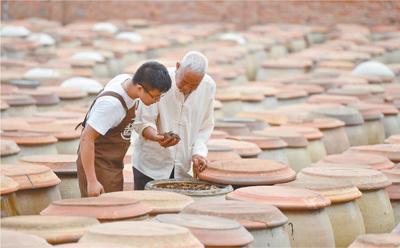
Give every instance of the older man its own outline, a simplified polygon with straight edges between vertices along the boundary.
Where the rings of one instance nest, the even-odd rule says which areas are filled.
[[[133,165],[135,190],[142,190],[147,182],[156,179],[181,178],[188,178],[192,176],[191,163],[196,174],[205,169],[207,162],[206,158],[208,151],[206,144],[214,127],[213,108],[216,86],[212,78],[206,74],[208,62],[204,55],[194,50],[185,55],[181,61],[176,63],[176,68],[168,68],[172,83],[171,89],[166,94],[158,103],[150,106],[139,106],[134,126],[139,136],[135,143]],[[161,141],[158,135],[171,132],[177,135],[165,135]]]

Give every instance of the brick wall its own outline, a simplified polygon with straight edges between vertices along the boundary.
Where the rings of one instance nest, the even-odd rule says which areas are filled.
[[[40,17],[59,21],[64,23],[68,23],[78,20],[105,20],[116,19],[145,18],[160,23],[194,22],[203,21],[231,22],[242,27],[253,24],[266,23],[287,23],[331,25],[337,23],[358,23],[366,25],[389,24],[395,24],[400,25],[400,0],[388,1],[377,0],[365,1],[335,1],[331,0],[319,1],[286,1],[282,0],[268,1],[245,1],[223,0],[195,1],[175,1],[161,0],[157,1],[101,0],[87,0],[83,1],[75,0],[32,0],[28,1],[16,0],[1,0],[2,10],[2,20],[10,20],[31,17]]]

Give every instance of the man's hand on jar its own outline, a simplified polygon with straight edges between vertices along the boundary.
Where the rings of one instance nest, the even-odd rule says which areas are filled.
[[[206,169],[206,168],[208,164],[208,160],[202,156],[200,155],[194,155],[192,156],[193,168],[195,175],[197,175]]]

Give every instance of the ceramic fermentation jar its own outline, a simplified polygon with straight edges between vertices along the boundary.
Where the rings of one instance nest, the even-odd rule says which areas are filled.
[[[302,170],[297,176],[298,178],[311,179],[309,180],[318,179],[327,181],[338,180],[346,180],[350,181],[362,192],[362,196],[357,201],[361,211],[366,229],[366,233],[382,233],[391,231],[394,226],[394,218],[393,211],[390,200],[385,188],[392,184],[385,175],[378,171],[370,169],[358,168],[328,167],[310,167]]]
[[[127,245],[130,247],[157,247],[180,248],[199,248],[204,247],[199,240],[194,237],[187,228],[169,224],[155,222],[137,221],[125,221],[123,222],[116,222],[103,224],[95,226],[89,229],[80,240],[79,243],[87,243],[98,242],[106,244],[118,244]]]
[[[245,186],[266,185],[274,185],[272,184],[287,182],[295,179],[295,172],[287,165],[273,160],[257,159],[236,159],[238,160],[226,161],[218,161],[210,162],[206,169],[198,175],[201,180],[207,181],[220,184],[231,185],[236,188]]]
[[[362,235],[357,238],[349,247],[350,248],[384,248],[382,247],[389,248],[396,248],[400,246],[400,235],[398,234],[365,234],[367,235]]]
[[[73,198],[80,198],[79,182],[78,184],[76,161],[78,155],[56,154],[54,155],[37,155],[25,156],[20,158],[20,162],[23,163],[42,165],[50,168],[61,180],[61,182],[59,186],[62,199]]]
[[[173,192],[162,191],[150,190],[132,190],[134,191],[114,192],[102,194],[99,196],[101,197],[124,198],[137,200],[150,206],[153,210],[148,215],[153,216],[160,214],[171,213],[178,213],[186,206],[194,202],[194,201],[191,197],[186,195]]]
[[[240,188],[227,195],[227,199],[247,201],[276,206],[288,217],[288,224],[286,230],[289,236],[291,247],[335,247],[335,243],[334,236],[329,217],[325,208],[330,205],[330,200],[317,192],[305,189],[301,189],[285,186],[255,186],[251,187]]]
[[[332,182],[319,180],[297,179],[297,180],[287,183],[281,185],[289,186],[299,188],[303,188],[315,191],[320,193],[331,200],[331,205],[326,208],[331,223],[335,238],[335,243],[336,247],[348,247],[358,235],[365,234],[365,228],[363,218],[359,207],[355,199],[361,198],[361,193],[351,182],[339,181]]]
[[[388,186],[386,189],[389,195],[391,202],[395,218],[395,225],[398,225],[400,222],[400,168],[398,165],[396,168],[389,170],[382,170],[381,172],[385,174],[389,179],[392,183],[392,185]]]
[[[290,243],[288,235],[284,228],[288,220],[286,216],[277,208],[271,205],[252,202],[225,200],[225,201],[206,203],[196,202],[187,206],[183,209],[182,213],[198,214],[222,217],[235,220],[244,226],[254,237],[254,241],[248,246],[253,248],[260,247],[290,247]]]
[[[52,215],[84,216],[97,218],[101,222],[109,222],[123,220],[139,220],[146,219],[152,210],[150,206],[133,199],[104,197],[89,197],[85,198],[65,199],[54,202],[39,214],[47,216]]]
[[[49,248],[54,247],[45,241],[47,240],[37,236],[19,232],[4,230],[3,229],[0,233],[1,233],[1,247],[4,248],[29,248],[33,247],[38,248]]]
[[[247,247],[254,239],[252,235],[240,224],[236,221],[219,217],[203,215],[185,214],[162,214],[155,218],[158,222],[177,225],[187,228],[205,247]]]
[[[5,217],[18,215],[17,209],[16,208],[15,193],[18,189],[19,185],[11,178],[6,176],[1,176],[0,182],[1,186],[0,190],[1,206],[1,218]]]
[[[16,231],[35,235],[44,238],[51,244],[58,244],[76,242],[85,232],[90,227],[100,223],[95,218],[87,217],[65,216],[50,216],[30,215],[25,216],[18,216],[3,218],[1,221],[2,229]]]
[[[61,199],[61,197],[58,185],[61,181],[51,170],[50,168],[44,166],[23,164],[2,164],[0,171],[1,175],[8,176],[18,183],[19,187],[17,192],[15,192],[16,207],[17,211],[21,215],[25,215],[38,214],[52,202]]]

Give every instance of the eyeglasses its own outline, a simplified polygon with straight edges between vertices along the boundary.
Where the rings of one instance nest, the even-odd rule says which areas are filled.
[[[144,85],[140,84],[148,95],[155,101],[159,101],[165,94],[165,93],[158,95],[160,96],[155,96],[152,94],[150,92]]]

